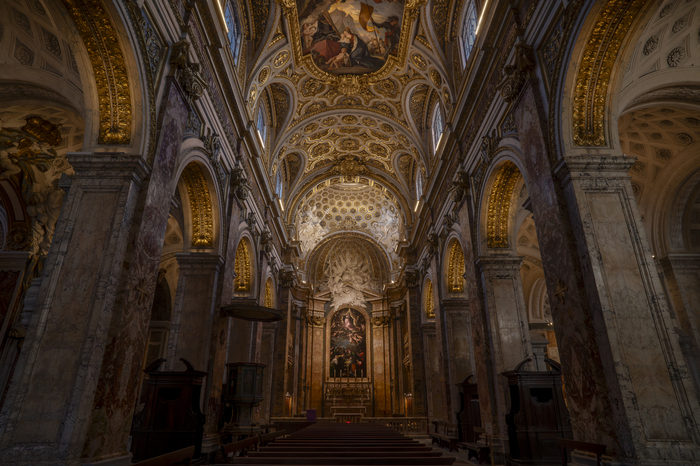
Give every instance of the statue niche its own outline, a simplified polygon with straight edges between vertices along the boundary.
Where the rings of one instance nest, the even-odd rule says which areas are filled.
[[[365,317],[359,312],[353,309],[341,309],[332,316],[330,332],[330,376],[335,377],[341,377],[362,378],[367,376],[366,326]]]

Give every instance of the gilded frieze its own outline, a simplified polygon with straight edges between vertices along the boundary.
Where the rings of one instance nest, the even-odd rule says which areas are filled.
[[[98,96],[98,105],[100,118],[98,140],[98,144],[129,144],[131,139],[132,111],[130,83],[122,50],[118,40],[119,34],[114,27],[100,0],[62,0],[74,21],[85,45],[95,78],[95,85]]]
[[[598,15],[593,29],[587,41],[578,69],[573,99],[573,121],[574,143],[579,146],[604,146],[606,142],[604,123],[605,119],[607,93],[612,71],[625,37],[638,13],[647,0],[609,0]]]
[[[508,248],[508,229],[509,211],[515,185],[520,175],[520,172],[514,163],[508,161],[502,165],[495,177],[494,183],[489,198],[487,216],[487,247],[492,248]]]
[[[192,221],[192,246],[197,247],[211,247],[213,244],[213,217],[212,204],[208,185],[205,177],[200,167],[195,163],[190,163],[183,172],[182,177],[186,187],[191,209]]]

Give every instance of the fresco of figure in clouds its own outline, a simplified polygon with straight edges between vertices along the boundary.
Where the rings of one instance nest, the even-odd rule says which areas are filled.
[[[404,9],[404,2],[400,0],[391,1],[383,0],[298,0],[297,5],[303,54],[311,56],[315,64],[322,70],[337,74],[364,74],[379,70],[386,62],[390,55],[398,55]]]

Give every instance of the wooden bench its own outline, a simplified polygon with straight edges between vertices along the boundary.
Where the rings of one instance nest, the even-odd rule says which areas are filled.
[[[152,458],[134,464],[133,466],[170,466],[177,463],[180,464],[191,464],[192,457],[194,456],[195,446],[191,446],[189,447]]]
[[[463,442],[459,444],[460,447],[468,452],[468,459],[474,458],[477,459],[479,464],[486,464],[490,463],[490,446],[486,443],[476,441],[474,442]],[[473,429],[476,439],[477,438],[486,431],[482,428],[478,427],[474,427]]]
[[[593,443],[577,441],[569,439],[557,439],[559,445],[561,450],[562,460],[562,466],[567,466],[568,464],[567,449],[576,450],[580,450],[592,453],[596,455],[597,462],[597,466],[602,466],[602,461],[601,456],[606,452],[606,445],[602,444]]]
[[[246,439],[224,445],[221,446],[221,452],[223,456],[225,464],[229,464],[229,455],[241,451],[241,456],[245,456],[246,452],[253,447],[260,443],[260,436],[254,436]]]
[[[441,421],[432,421],[435,427],[433,432],[430,435],[433,444],[437,444],[441,447],[448,447],[450,452],[453,451],[458,451],[458,447],[459,439],[457,433],[457,428],[456,424],[451,424]]]

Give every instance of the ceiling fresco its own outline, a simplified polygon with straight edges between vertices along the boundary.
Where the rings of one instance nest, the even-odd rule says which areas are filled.
[[[369,1],[347,0],[297,0],[297,7],[303,54],[310,55],[316,65],[324,71],[335,74],[364,74],[379,70],[385,65],[389,56],[398,57],[404,8],[403,0],[373,0]]]
[[[365,235],[377,244],[384,254],[391,274],[401,267],[394,246],[407,227],[413,224],[416,173],[420,171],[425,182],[429,182],[435,160],[431,141],[430,116],[439,101],[444,112],[451,112],[454,92],[440,44],[433,31],[430,12],[424,0],[277,0],[282,9],[268,28],[269,36],[248,78],[248,105],[254,115],[266,88],[271,88],[277,117],[275,136],[269,148],[265,165],[271,178],[281,169],[287,184],[281,199],[288,225],[301,244],[300,270],[308,262],[313,250],[326,240],[343,232]],[[330,204],[331,195],[359,195],[339,192],[338,182],[347,190],[356,183],[360,198],[343,200],[353,206]],[[389,228],[391,234],[378,231]]]

